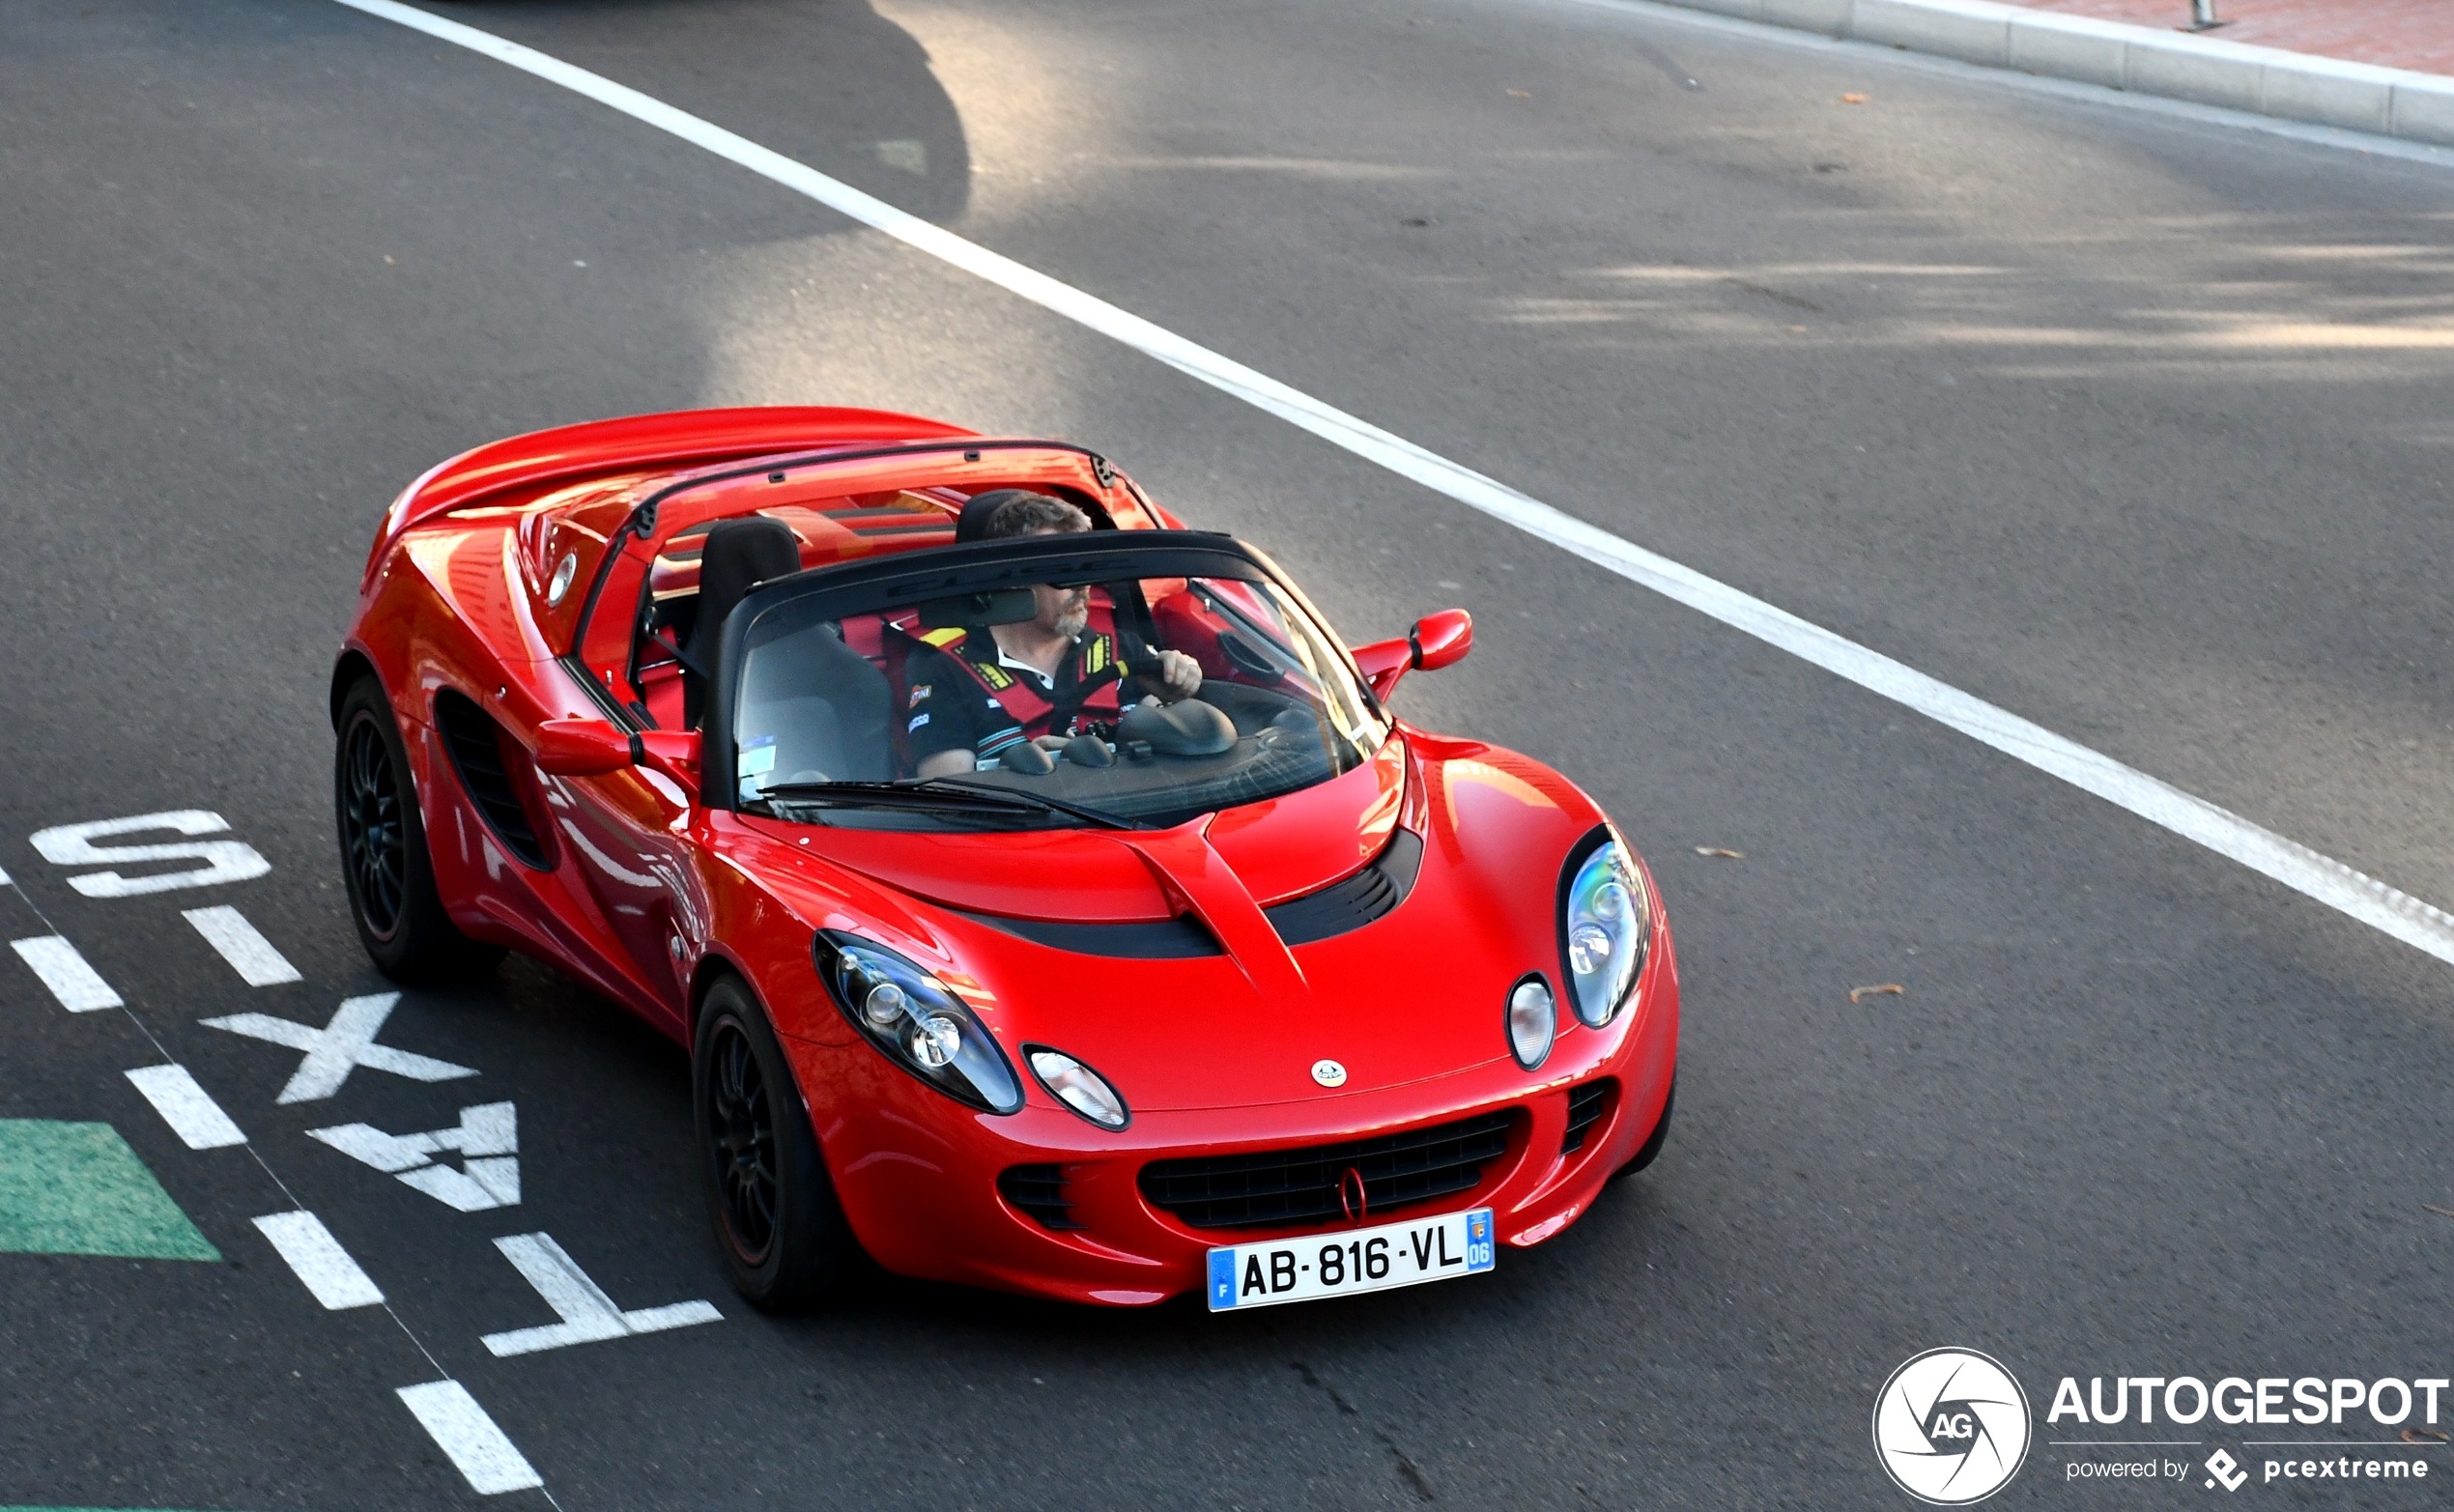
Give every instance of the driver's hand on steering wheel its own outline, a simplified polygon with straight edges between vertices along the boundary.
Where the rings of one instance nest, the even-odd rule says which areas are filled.
[[[1203,681],[1202,670],[1195,659],[1184,652],[1175,650],[1161,650],[1156,653],[1159,676],[1169,702],[1191,697],[1198,693]]]

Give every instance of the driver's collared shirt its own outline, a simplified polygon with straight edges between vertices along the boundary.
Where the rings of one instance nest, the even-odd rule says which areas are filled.
[[[1001,645],[998,650],[997,665],[1030,675],[1039,682],[1044,692],[1053,694],[1058,674],[1045,671],[1030,663],[1012,657]],[[1059,659],[1060,672],[1071,666],[1076,660],[1082,638],[1078,633],[1069,641],[1071,648]]]
[[[1058,719],[1034,722],[1041,727],[1026,728],[984,687],[980,678],[956,663],[956,654],[933,646],[915,651],[906,664],[906,688],[899,717],[904,721],[908,756],[915,764],[944,751],[968,749],[979,761],[993,761],[1013,745],[1041,734],[1070,732],[1051,725],[1072,726],[1081,698],[1118,675],[1113,662],[1086,679],[1082,673],[1084,635],[1077,635],[1053,674],[1010,656],[999,646],[995,665],[1016,675],[1028,675]]]

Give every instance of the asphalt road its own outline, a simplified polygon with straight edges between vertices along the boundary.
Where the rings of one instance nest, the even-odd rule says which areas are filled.
[[[1875,1388],[1900,1359],[1947,1342],[1996,1354],[2039,1395],[2064,1375],[2449,1376],[2454,1051],[2449,968],[2139,821],[659,134],[520,74],[322,0],[14,0],[0,9],[0,589],[10,609],[0,703],[0,925],[71,939],[133,1012],[71,1015],[0,956],[0,1118],[112,1124],[224,1263],[0,1254],[0,1503],[243,1509],[480,1504],[393,1394],[442,1370],[467,1384],[567,1507],[1900,1506],[1866,1441]],[[889,1282],[837,1312],[769,1319],[732,1298],[699,1214],[681,1052],[538,966],[402,1001],[383,1040],[483,1073],[434,1087],[362,1069],[328,1102],[276,1104],[299,1053],[201,1025],[244,1011],[323,1023],[343,997],[385,990],[348,927],[330,835],[326,675],[381,506],[425,466],[497,435],[610,414],[742,402],[872,404],[1098,444],[1180,513],[1266,545],[1357,642],[1455,601],[1478,616],[1475,656],[1401,693],[1407,718],[1525,749],[1594,791],[1654,862],[1680,937],[1687,1016],[1677,1127],[1663,1159],[1565,1234],[1474,1282],[1215,1320],[1189,1306],[1110,1315]],[[2454,904],[2454,173],[2037,93],[1876,53],[1555,0],[1353,0],[1337,8],[1148,0],[566,0],[451,6],[454,14],[661,97],[2440,904]],[[95,899],[27,842],[43,827],[185,808],[216,812],[271,872],[212,888]],[[461,1214],[304,1136],[344,1121],[416,1131],[493,1099],[518,1106],[522,1204]],[[625,1308],[706,1298],[722,1323],[499,1360],[477,1339],[554,1317],[489,1240],[542,1230]],[[247,1220],[290,1206],[276,1179],[327,1220],[392,1306],[322,1311]],[[254,1151],[185,1149],[121,1075],[168,1053],[246,1127]],[[304,979],[250,988],[178,917],[208,903],[240,907]],[[2041,1443],[2004,1504],[2139,1504],[2202,1489],[2067,1486],[2069,1450]],[[2442,1505],[2454,1459],[2423,1485],[2244,1490],[2304,1505]]]

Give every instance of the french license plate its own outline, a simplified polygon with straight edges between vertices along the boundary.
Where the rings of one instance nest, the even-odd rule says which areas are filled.
[[[1292,1240],[1218,1247],[1209,1250],[1208,1306],[1213,1312],[1388,1289],[1491,1270],[1497,1259],[1492,1209],[1485,1209]]]

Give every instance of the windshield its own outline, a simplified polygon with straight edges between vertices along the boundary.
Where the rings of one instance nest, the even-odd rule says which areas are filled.
[[[726,641],[732,694],[728,736],[741,809],[808,824],[919,830],[1160,825],[1311,786],[1355,768],[1378,748],[1387,729],[1335,640],[1264,564],[1218,536],[1195,551],[1152,546],[1101,532],[909,553],[897,585],[875,567],[844,569],[861,581],[830,594],[819,572],[795,581],[812,586],[780,597],[774,584],[746,600]],[[957,563],[948,572],[913,572],[923,556]]]

